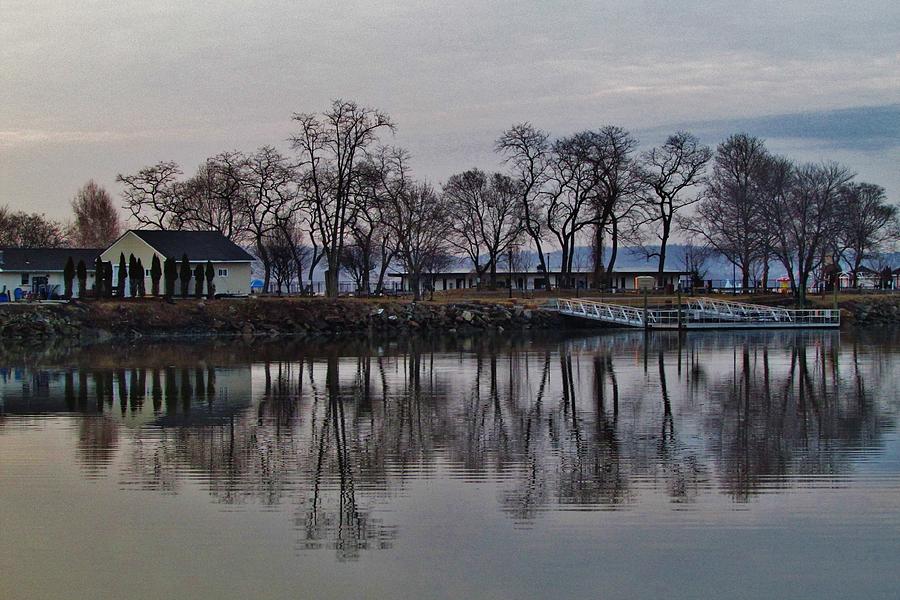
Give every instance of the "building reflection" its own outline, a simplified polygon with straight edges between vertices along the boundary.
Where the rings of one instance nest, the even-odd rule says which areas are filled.
[[[877,339],[842,339],[838,331],[677,335],[616,334],[572,339],[415,339],[387,342],[360,340],[342,343],[187,346],[159,352],[123,351],[114,357],[68,351],[28,365],[0,369],[0,426],[14,418],[71,413],[77,420],[76,456],[89,474],[107,472],[115,462],[122,485],[173,494],[189,483],[202,485],[216,502],[228,505],[255,503],[291,511],[299,549],[329,548],[344,560],[353,560],[366,550],[391,547],[399,532],[382,510],[413,480],[438,475],[496,482],[499,507],[522,525],[556,508],[614,510],[655,494],[688,507],[707,494],[723,494],[742,504],[761,494],[794,488],[798,477],[814,476],[826,482],[853,473],[855,450],[877,447],[884,433],[895,425],[883,391],[897,384],[888,349]]]

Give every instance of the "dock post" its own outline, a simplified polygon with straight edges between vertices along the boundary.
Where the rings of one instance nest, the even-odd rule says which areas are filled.
[[[645,331],[649,329],[648,314],[648,292],[646,288],[643,291],[643,323]]]
[[[683,327],[682,312],[682,305],[681,290],[680,285],[677,292],[677,327],[680,331]]]

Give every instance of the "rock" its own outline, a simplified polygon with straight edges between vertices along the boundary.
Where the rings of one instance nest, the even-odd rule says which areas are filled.
[[[470,311],[466,310],[462,313],[461,317],[464,321],[468,322],[472,322],[474,318],[474,314]]]

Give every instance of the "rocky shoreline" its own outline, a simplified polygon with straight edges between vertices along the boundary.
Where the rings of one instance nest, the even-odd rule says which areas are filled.
[[[383,301],[260,298],[241,300],[189,300],[170,302],[159,300],[80,302],[53,304],[19,304],[0,307],[0,340],[21,343],[36,339],[60,339],[76,341],[100,341],[113,339],[202,337],[207,336],[279,336],[316,337],[349,334],[472,333],[482,331],[560,330],[574,324],[553,312],[520,303],[473,302],[443,303]],[[848,300],[841,304],[844,327],[900,324],[900,297],[873,297]],[[578,322],[577,327],[583,329],[586,324]]]
[[[7,306],[0,308],[0,339],[19,342],[30,339],[74,339],[86,341],[101,341],[119,338],[133,339],[142,337],[167,338],[216,336],[290,336],[313,337],[347,334],[405,334],[415,332],[467,333],[482,331],[526,330],[533,329],[546,330],[564,328],[564,319],[558,314],[518,304],[472,303],[439,304],[386,301],[382,302],[311,300],[267,298],[266,299],[165,302],[161,300],[85,302]]]

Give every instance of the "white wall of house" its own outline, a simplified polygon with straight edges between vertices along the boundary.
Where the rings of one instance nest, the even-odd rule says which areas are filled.
[[[63,271],[44,272],[32,271],[28,272],[18,271],[2,271],[0,275],[0,293],[9,292],[10,297],[14,297],[14,290],[19,287],[25,293],[31,292],[34,284],[42,281],[46,277],[46,285],[56,288],[55,292],[61,296],[66,289]],[[73,292],[77,298],[80,291],[77,276],[73,282]],[[88,274],[87,285],[89,290],[93,285],[93,272]]]

